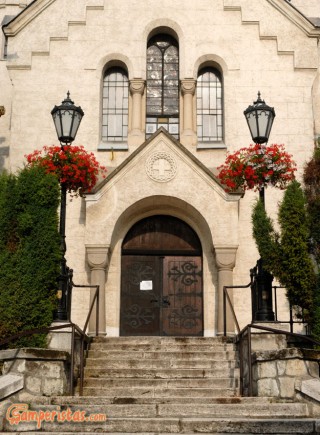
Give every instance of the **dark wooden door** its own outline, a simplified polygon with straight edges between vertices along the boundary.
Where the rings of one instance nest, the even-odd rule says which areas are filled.
[[[201,244],[197,235],[191,227],[179,219],[169,216],[160,215],[144,219],[133,226],[125,238],[122,246],[121,285],[120,334],[124,336],[132,335],[173,336],[194,336],[203,335],[202,263]]]
[[[120,335],[129,336],[134,335],[138,336],[145,335],[160,335],[160,316],[159,303],[161,292],[161,282],[160,263],[157,257],[152,256],[124,255],[122,259],[121,301],[120,324]]]
[[[168,302],[167,305],[163,305],[162,314],[162,335],[177,336],[194,336],[203,335],[203,308],[202,285],[202,265],[201,257],[189,257],[178,256],[174,257],[165,257],[163,260],[163,277],[162,300]]]

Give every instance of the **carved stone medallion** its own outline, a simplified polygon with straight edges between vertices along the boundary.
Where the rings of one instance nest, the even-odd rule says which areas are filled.
[[[177,168],[176,162],[172,156],[166,152],[156,152],[149,157],[146,163],[146,171],[148,176],[153,180],[159,182],[167,182],[174,178],[176,174]]]

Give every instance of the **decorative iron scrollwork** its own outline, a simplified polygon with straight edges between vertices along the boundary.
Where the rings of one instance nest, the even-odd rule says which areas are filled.
[[[154,320],[154,313],[151,309],[143,308],[136,304],[134,304],[124,313],[124,317],[127,325],[128,325],[132,328],[136,329],[142,326],[143,325],[147,325],[153,322]]]
[[[180,269],[176,266],[172,267],[168,273],[168,277],[173,279],[173,281],[177,281],[180,279],[183,284],[187,286],[191,285],[199,281],[197,280],[196,276],[201,277],[202,271],[197,271],[195,270],[199,267],[193,263],[189,261],[182,264]]]
[[[176,327],[184,329],[191,329],[195,327],[201,318],[201,316],[198,309],[193,307],[189,305],[186,305],[180,309],[172,310],[169,316],[169,321],[170,327]]]
[[[145,281],[152,280],[155,274],[154,268],[149,265],[150,264],[145,264],[140,262],[136,262],[131,265],[128,272],[129,282],[134,285],[139,285],[141,281]]]

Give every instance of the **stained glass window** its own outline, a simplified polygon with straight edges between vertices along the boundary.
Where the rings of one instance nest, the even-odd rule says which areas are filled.
[[[126,72],[121,68],[116,67],[114,68],[108,69],[104,78],[103,87],[103,102],[102,125],[102,140],[107,141],[120,142],[126,140],[128,132],[128,78]]]
[[[222,80],[220,72],[213,68],[205,68],[200,71],[197,82],[197,132],[199,141],[207,142],[219,141],[223,141],[223,112],[222,89]]]
[[[146,136],[150,137],[158,128],[162,126],[168,130],[171,134],[177,138],[179,137],[179,51],[177,41],[168,35],[158,35],[150,39],[147,50],[147,105]]]

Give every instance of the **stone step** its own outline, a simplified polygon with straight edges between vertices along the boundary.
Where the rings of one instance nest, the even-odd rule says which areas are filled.
[[[128,378],[151,379],[166,379],[205,378],[218,378],[235,377],[235,370],[237,371],[236,375],[239,375],[238,369],[230,369],[227,367],[224,369],[183,369],[163,368],[157,369],[143,368],[139,369],[125,368],[111,368],[107,369],[103,368],[90,368],[86,367],[84,373],[86,379],[93,378]]]
[[[101,433],[144,434],[168,434],[172,433],[191,434],[197,433],[216,434],[275,434],[273,435],[286,434],[296,435],[299,434],[315,434],[319,433],[319,425],[316,419],[309,418],[299,418],[295,419],[287,418],[281,419],[277,418],[267,419],[225,418],[196,418],[194,417],[186,418],[121,418],[107,418],[107,421],[103,422],[69,423],[64,421],[63,425],[57,423],[43,422],[41,435],[54,432],[61,434],[66,434],[75,433],[78,435],[82,433],[91,434],[99,432]],[[35,424],[28,423],[24,423],[17,430],[27,432],[30,434],[36,429]]]
[[[133,396],[124,397],[104,396],[100,397],[68,396],[54,396],[50,398],[39,396],[34,399],[32,403],[38,403],[44,405],[65,405],[67,402],[69,406],[80,405],[80,406],[89,405],[94,405],[123,404],[171,404],[169,403],[177,404],[190,403],[190,397],[176,397],[172,396],[168,397],[131,397]],[[274,399],[269,397],[197,397],[197,404],[213,404],[228,405],[230,404],[261,405],[289,403],[293,403],[293,401],[283,402],[274,401]]]
[[[202,360],[201,358],[195,359],[168,359],[164,360],[158,359],[128,359],[106,358],[91,358],[86,360],[86,369],[103,369],[107,368],[112,369],[147,369],[145,370],[154,369],[204,369],[213,369],[219,371],[224,371],[228,372],[234,369],[238,366],[237,362],[233,360],[230,361],[226,360],[213,360],[207,359]]]
[[[309,417],[309,413],[307,405],[303,403],[267,403],[254,405],[245,403],[235,404],[230,403],[227,407],[225,404],[200,404],[196,403],[190,404],[179,404],[170,403],[164,404],[160,403],[126,404],[98,404],[94,405],[90,404],[72,405],[66,403],[60,410],[68,409],[73,413],[80,412],[84,415],[99,414],[105,414],[108,418],[121,417],[125,418],[129,417],[160,418],[175,417],[192,417],[233,418],[236,414],[237,418],[243,417],[250,418],[302,418]],[[33,405],[29,408],[33,411],[57,411],[57,405]]]
[[[147,336],[143,336],[135,337],[137,336],[127,337],[104,337],[100,336],[98,337],[93,337],[92,344],[99,343],[110,343],[114,344],[118,343],[123,344],[182,344],[203,344],[226,345],[233,345],[233,339],[230,337],[165,337]]]
[[[236,352],[217,352],[213,351],[209,352],[202,351],[196,352],[185,350],[187,351],[130,351],[124,350],[120,351],[110,350],[111,351],[103,350],[105,351],[97,350],[89,350],[88,355],[88,359],[95,358],[116,359],[120,360],[129,359],[158,359],[162,360],[171,359],[183,359],[218,360],[236,360]]]
[[[201,344],[197,345],[191,344],[147,344],[109,344],[105,345],[101,343],[92,343],[90,347],[90,352],[105,352],[118,351],[133,352],[155,352],[159,351],[164,353],[167,352],[177,352],[181,353],[188,352],[210,352],[220,354],[226,353],[231,355],[229,356],[235,355],[234,347],[230,344],[228,347],[224,346],[217,346],[213,344]]]
[[[137,379],[129,378],[116,378],[112,379],[99,377],[101,378],[84,378],[84,386],[94,388],[92,387],[103,388],[132,388],[136,387],[143,388],[161,389],[180,388],[190,389],[197,388],[237,388],[237,379],[229,377],[227,378],[207,378],[209,379],[202,378],[192,379],[147,379],[135,378]]]
[[[157,398],[176,397],[188,397],[189,401],[195,400],[206,397],[210,398],[217,397],[233,397],[239,395],[239,388],[191,388],[154,388],[150,387],[148,388],[138,387],[132,388],[111,387],[107,388],[99,387],[83,387],[83,395],[88,396],[103,397],[103,396],[120,398],[118,397],[153,397]]]

